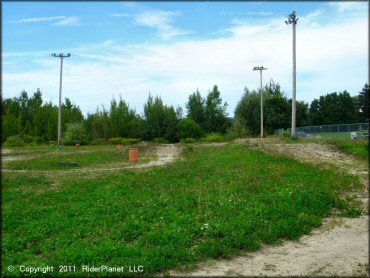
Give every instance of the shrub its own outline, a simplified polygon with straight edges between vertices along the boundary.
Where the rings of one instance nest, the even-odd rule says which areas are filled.
[[[178,124],[178,128],[177,137],[181,139],[190,138],[200,139],[203,134],[203,131],[200,125],[193,120],[191,119],[184,119]]]
[[[9,147],[18,147],[26,145],[22,137],[18,135],[14,135],[16,136],[9,136],[4,144],[4,146]]]
[[[168,144],[169,142],[168,140],[162,137],[158,137],[160,138],[154,138],[152,141],[152,142],[162,144]]]
[[[290,138],[291,135],[289,131],[288,132],[287,130],[283,132],[283,137],[286,138]]]
[[[201,141],[204,142],[224,142],[225,140],[224,136],[219,133],[209,133],[211,134],[207,134],[207,136],[202,138]]]
[[[111,138],[108,140],[109,144],[115,144],[130,145],[138,143],[142,140],[141,139],[129,138],[117,137],[113,137],[115,138]]]
[[[21,138],[25,144],[29,144],[34,143],[34,138],[30,135],[24,134],[26,135],[21,135]]]
[[[193,143],[197,142],[197,140],[193,138],[185,138],[180,141],[182,143]]]
[[[90,142],[92,143],[89,144],[94,145],[106,145],[107,143],[108,142],[104,139],[102,138],[98,138],[96,139]]]
[[[72,123],[74,124],[69,124],[67,125],[67,129],[64,135],[64,137],[62,143],[65,145],[73,145],[78,144],[83,145],[88,143],[87,138],[85,127],[84,128],[83,123]]]

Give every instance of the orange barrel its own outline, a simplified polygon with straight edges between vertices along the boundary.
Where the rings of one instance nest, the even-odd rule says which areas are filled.
[[[129,161],[133,163],[139,162],[138,161],[138,148],[129,148]]]
[[[122,151],[123,149],[123,145],[122,144],[118,144],[117,147],[117,149],[118,151]]]

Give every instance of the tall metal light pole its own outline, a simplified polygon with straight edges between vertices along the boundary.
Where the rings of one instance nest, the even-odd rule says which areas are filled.
[[[61,111],[62,97],[61,99],[62,91],[62,81],[63,63],[63,58],[70,57],[71,55],[69,52],[66,56],[62,53],[61,52],[58,56],[54,53],[50,55],[54,57],[59,57],[61,60],[60,73],[60,77],[59,96],[59,102],[58,121],[58,138],[57,140],[58,144],[58,148],[60,147],[62,143],[61,136],[61,120],[62,114],[61,116]]]
[[[262,85],[262,72],[263,70],[267,70],[267,68],[265,68],[262,66],[260,67],[254,67],[253,70],[259,70],[260,72],[260,113],[261,121],[260,119],[261,125],[261,133],[260,137],[263,138],[263,102]]]
[[[294,10],[288,17],[288,21],[284,21],[287,25],[292,24],[293,28],[293,86],[292,107],[292,122],[291,133],[291,137],[294,138],[296,137],[296,31],[296,26],[298,19],[296,15]]]

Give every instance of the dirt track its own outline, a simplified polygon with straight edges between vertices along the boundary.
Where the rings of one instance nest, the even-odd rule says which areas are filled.
[[[325,219],[322,227],[314,230],[310,235],[306,235],[297,241],[288,241],[278,246],[266,246],[255,252],[236,257],[230,260],[213,260],[200,264],[196,270],[189,272],[172,271],[168,274],[175,276],[256,276],[260,275],[267,276],[302,276],[368,276],[369,247],[368,236],[368,215],[367,213],[358,218],[351,219],[338,217]],[[361,161],[323,145],[315,144],[283,144],[279,141],[271,140],[252,139],[247,142],[240,140],[235,143],[247,143],[252,147],[268,153],[291,156],[300,161],[323,166],[332,165],[343,171],[358,175],[368,189],[368,167],[366,161]],[[365,208],[367,208],[368,198],[367,189],[357,196],[362,199]]]
[[[104,167],[97,168],[93,167],[89,168],[82,168],[63,170],[57,170],[57,172],[92,172],[111,171],[115,171],[125,169],[136,169],[147,168],[155,166],[161,166],[172,162],[176,160],[181,152],[182,148],[174,144],[163,144],[159,145],[156,145],[151,151],[144,154],[144,158],[147,155],[155,155],[157,159],[147,162],[134,164],[126,163],[122,163],[121,166],[116,167],[102,168]],[[29,172],[40,172],[47,173],[56,172],[56,170],[20,170],[2,169],[2,172],[18,172],[22,173]],[[2,161],[7,161],[22,160],[34,158],[37,156],[8,156],[6,157],[2,157]],[[5,149],[4,151],[8,154],[10,154],[9,150]]]

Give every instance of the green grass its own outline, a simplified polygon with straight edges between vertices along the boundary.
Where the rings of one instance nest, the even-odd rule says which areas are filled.
[[[40,266],[76,265],[77,271],[68,275],[89,276],[81,271],[81,265],[98,266],[102,265],[115,266],[144,265],[144,274],[150,275],[180,266],[191,266],[208,258],[227,257],[241,250],[254,251],[263,243],[272,243],[286,239],[296,239],[321,224],[321,219],[329,215],[334,207],[346,214],[358,215],[360,210],[340,197],[347,192],[357,189],[360,185],[357,178],[330,170],[317,169],[290,159],[270,156],[239,145],[229,145],[214,147],[188,147],[184,154],[185,159],[166,166],[143,170],[127,170],[89,175],[76,173],[72,176],[29,173],[3,173],[2,275],[19,275],[19,265]],[[10,274],[5,268],[12,264],[16,270]],[[107,272],[89,275],[112,275]],[[126,271],[122,275],[133,275]]]
[[[334,146],[338,149],[342,151],[361,158],[367,160],[369,160],[369,142],[368,140],[360,139],[355,140],[347,139],[337,139],[331,138],[325,140],[327,144],[333,145]]]

